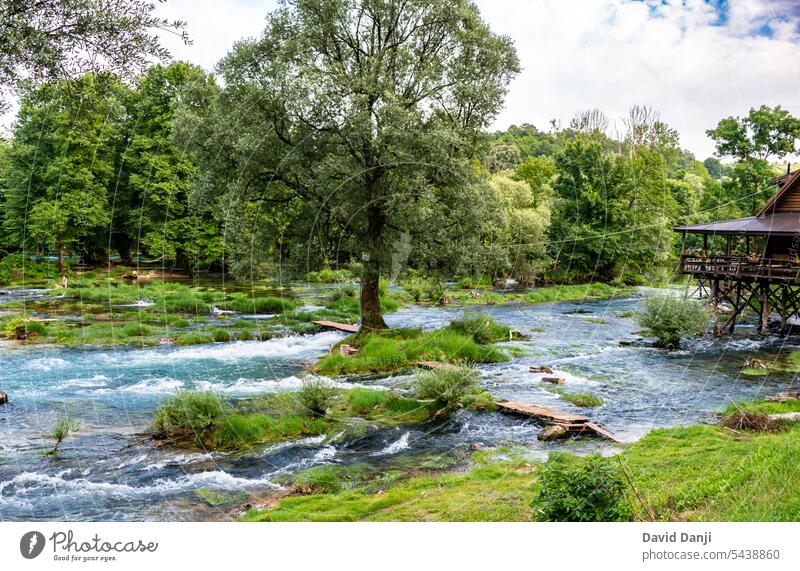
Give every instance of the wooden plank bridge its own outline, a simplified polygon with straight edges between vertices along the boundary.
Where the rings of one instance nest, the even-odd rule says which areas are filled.
[[[350,333],[355,333],[359,331],[360,327],[357,325],[346,324],[330,321],[322,320],[317,321],[313,321],[311,322],[324,328],[337,330]]]
[[[589,433],[609,439],[623,445],[623,441],[598,424],[591,422],[590,417],[557,411],[535,404],[516,402],[496,402],[497,406],[503,411],[544,420],[546,424],[562,426],[568,433],[575,434]]]

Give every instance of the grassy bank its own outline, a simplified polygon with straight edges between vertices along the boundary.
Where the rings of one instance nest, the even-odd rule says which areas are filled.
[[[654,430],[609,461],[609,465],[626,474],[630,481],[626,493],[633,519],[669,521],[796,521],[800,518],[800,475],[795,466],[800,453],[800,426],[796,423],[779,432],[729,431],[717,426],[698,426]],[[381,490],[349,489],[332,493],[290,497],[280,501],[274,509],[248,511],[243,519],[250,521],[528,521],[535,517],[533,507],[540,498],[542,465],[521,460],[509,460],[486,464],[487,452],[480,452],[476,458],[476,467],[466,473],[413,478]],[[800,411],[800,401],[785,403],[768,403],[754,401],[740,406],[745,409],[772,413]],[[579,464],[588,460],[573,459]]]
[[[493,399],[476,385],[477,372],[465,369],[456,371],[419,372],[402,394],[393,391],[362,388],[345,389],[335,388],[321,379],[310,379],[304,382],[302,389],[296,392],[282,392],[248,399],[232,405],[212,393],[183,391],[160,405],[153,422],[153,436],[163,444],[218,450],[242,450],[261,445],[272,444],[307,436],[351,434],[368,430],[422,422],[445,415],[462,406],[477,410],[491,410],[494,405]]]

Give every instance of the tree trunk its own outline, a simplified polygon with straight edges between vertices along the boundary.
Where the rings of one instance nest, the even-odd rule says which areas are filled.
[[[63,270],[65,266],[65,250],[62,233],[58,232],[58,266],[59,270]]]
[[[126,236],[117,236],[115,240],[115,246],[123,264],[127,266],[133,266],[134,264],[132,256],[131,240]]]
[[[372,331],[389,329],[383,318],[380,300],[379,282],[380,278],[380,260],[384,222],[385,222],[384,214],[378,206],[372,206],[367,209],[368,223],[367,238],[365,243],[367,256],[364,262],[364,270],[362,278],[360,302],[361,316],[361,330],[366,333]]]
[[[379,282],[380,277],[378,264],[372,261],[365,262],[364,274],[362,278],[360,301],[361,317],[361,327],[364,332],[389,329],[383,318],[380,301]]]

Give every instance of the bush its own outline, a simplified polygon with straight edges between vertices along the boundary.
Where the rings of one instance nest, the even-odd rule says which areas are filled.
[[[541,489],[538,497],[532,504],[535,510],[535,518],[540,521],[571,521],[586,522],[609,521],[629,521],[632,516],[631,506],[626,496],[626,482],[622,473],[609,460],[598,455],[580,458],[564,453],[551,453],[547,463],[539,470],[539,478]]]
[[[298,394],[298,398],[303,407],[309,411],[314,416],[324,416],[334,392],[333,388],[325,381],[321,379],[308,379],[303,381],[302,387]]]
[[[138,337],[150,335],[152,331],[148,326],[143,324],[137,323],[128,323],[123,327],[121,332],[122,336],[127,337]]]
[[[446,368],[444,369],[435,369],[418,373],[414,380],[414,386],[417,398],[425,400],[434,400],[443,410],[452,411],[459,407],[464,399],[476,391],[479,373],[473,369],[461,368]]]
[[[17,277],[17,273],[23,264],[23,255],[18,253],[7,255],[0,260],[0,286],[4,286],[9,284]]]
[[[644,308],[637,315],[637,322],[644,327],[654,336],[658,338],[658,346],[670,349],[678,347],[681,338],[688,335],[699,335],[705,332],[709,319],[709,312],[701,302],[684,297],[668,296],[653,296],[645,299]]]
[[[64,439],[81,429],[81,422],[68,417],[58,419],[49,437],[54,440],[54,448],[48,453],[53,455],[57,454],[60,446]]]
[[[227,309],[243,313],[262,314],[282,313],[287,310],[293,309],[299,305],[298,301],[292,298],[268,296],[264,297],[254,297],[239,295],[225,304]]]
[[[47,329],[44,323],[23,318],[18,317],[8,320],[3,327],[3,333],[6,338],[11,339],[23,340],[35,336],[43,336],[47,334]]]
[[[198,441],[202,440],[203,434],[210,429],[229,412],[228,406],[217,396],[210,392],[187,391],[183,390],[159,406],[154,416],[154,427],[161,437],[172,438],[185,438],[189,436]]]
[[[331,293],[330,297],[330,301],[337,301],[344,298],[355,298],[357,293],[356,288],[351,284],[343,285],[337,288]]]
[[[476,314],[465,314],[463,318],[451,322],[448,328],[459,333],[473,338],[476,343],[485,345],[504,340],[509,340],[510,334],[510,328],[496,323],[487,313],[478,313]]]

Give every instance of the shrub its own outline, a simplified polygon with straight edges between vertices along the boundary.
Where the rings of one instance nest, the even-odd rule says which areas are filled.
[[[330,298],[331,301],[337,301],[344,298],[355,298],[357,292],[355,287],[351,284],[346,284],[348,285],[343,285],[337,288],[331,293]]]
[[[709,318],[709,312],[701,302],[684,297],[667,296],[653,296],[646,299],[643,308],[637,315],[637,321],[658,339],[658,346],[670,349],[676,348],[679,344],[682,337],[689,335],[699,335],[705,332]]]
[[[123,327],[121,332],[123,337],[129,337],[146,336],[151,334],[151,329],[146,325],[138,323],[128,323]]]
[[[541,489],[538,497],[532,504],[535,510],[535,518],[540,521],[571,521],[586,522],[609,521],[629,521],[632,516],[631,506],[626,496],[626,482],[622,473],[609,460],[598,455],[580,458],[564,453],[552,453],[547,461],[538,472]]]
[[[57,454],[60,446],[64,439],[80,429],[81,425],[80,421],[75,420],[69,417],[66,417],[58,419],[49,437],[55,441],[53,449],[48,453],[52,455]]]
[[[333,388],[325,381],[321,379],[307,379],[303,381],[301,390],[298,393],[298,398],[303,407],[309,411],[314,416],[324,416],[330,401],[334,393]]]
[[[420,372],[414,378],[414,388],[418,398],[434,400],[443,409],[447,411],[454,411],[466,397],[476,391],[479,373],[473,369],[461,368],[446,368]]]
[[[23,264],[23,255],[18,253],[7,255],[0,260],[0,286],[4,286],[12,282],[17,277],[17,273]]]
[[[508,340],[510,335],[510,328],[496,323],[487,313],[478,313],[476,314],[466,314],[460,319],[452,321],[448,327],[449,329],[473,338],[475,342],[484,345],[503,340]]]
[[[155,413],[154,422],[154,427],[161,437],[172,438],[185,438],[189,436],[198,441],[202,439],[202,434],[209,430],[223,417],[228,413],[228,406],[216,395],[210,392],[189,391],[183,390],[160,405]]]
[[[47,329],[44,323],[23,318],[17,317],[11,319],[4,324],[3,331],[5,337],[11,339],[23,340],[33,336],[43,336],[47,334]]]
[[[230,340],[230,336],[228,331],[225,328],[219,327],[211,330],[211,334],[215,342],[226,342]]]

